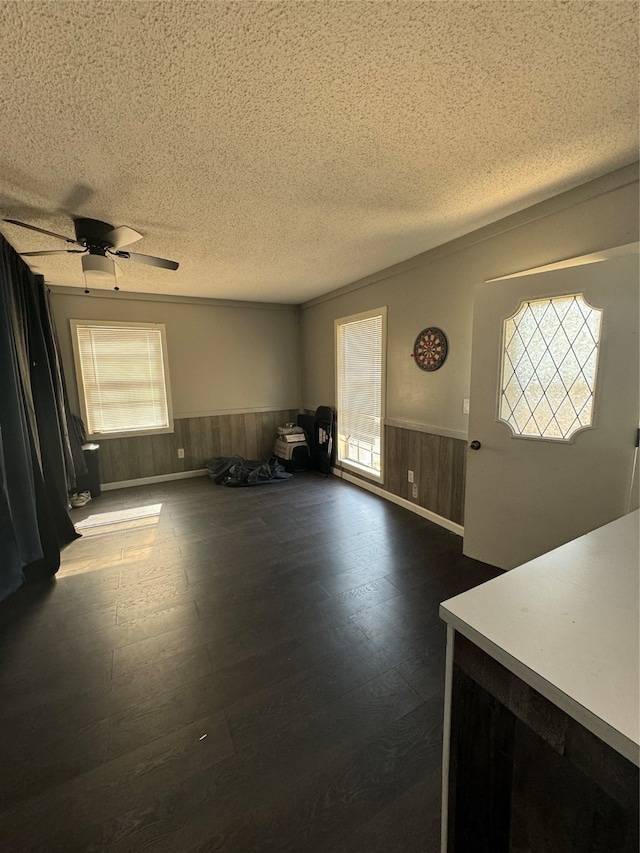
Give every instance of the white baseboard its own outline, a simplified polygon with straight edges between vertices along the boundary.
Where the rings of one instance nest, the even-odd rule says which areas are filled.
[[[464,536],[464,527],[431,511],[383,489],[376,485],[356,477],[341,469],[332,468],[331,472],[336,476],[363,488],[432,522],[460,536]],[[188,471],[108,483],[101,485],[101,490],[106,491],[196,477],[208,474],[208,468]]]
[[[343,470],[336,468],[330,469],[334,475],[363,488],[428,520],[460,536],[464,536],[464,527],[429,510],[413,503],[403,498],[385,490],[374,484],[356,477]]]
[[[101,485],[101,491],[106,491],[157,483],[168,481],[184,479],[207,475],[209,470],[205,468],[175,473],[171,473],[148,477],[108,483]]]

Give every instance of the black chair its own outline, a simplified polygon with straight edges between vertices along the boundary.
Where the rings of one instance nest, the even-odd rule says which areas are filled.
[[[314,438],[313,461],[316,468],[327,476],[330,473],[333,444],[334,412],[330,407],[321,406],[316,409],[314,428]]]
[[[311,455],[311,465],[312,469],[318,470],[327,476],[330,472],[332,462],[333,440],[333,435],[335,423],[335,413],[330,407],[321,406],[316,409],[315,415],[298,415],[297,422],[305,431]]]

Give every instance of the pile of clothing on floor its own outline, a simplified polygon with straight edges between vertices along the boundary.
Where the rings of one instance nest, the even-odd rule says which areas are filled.
[[[246,486],[277,482],[292,479],[292,474],[287,472],[279,460],[273,457],[265,461],[247,460],[240,456],[232,456],[230,457],[217,457],[208,461],[207,465],[209,476],[215,483],[230,486]]]

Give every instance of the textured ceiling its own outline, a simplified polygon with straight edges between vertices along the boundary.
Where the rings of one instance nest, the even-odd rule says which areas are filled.
[[[499,2],[342,2],[117,2],[0,2],[0,214],[72,236],[72,214],[131,226],[146,236],[131,249],[180,261],[178,273],[124,262],[123,290],[297,303],[363,277],[638,158],[638,5],[630,2]],[[59,255],[28,260],[50,283],[84,286],[79,256]],[[55,239],[0,222],[1,231],[19,251],[63,248]]]

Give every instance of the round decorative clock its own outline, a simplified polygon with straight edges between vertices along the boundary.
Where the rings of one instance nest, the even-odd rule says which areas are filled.
[[[448,342],[445,334],[441,329],[434,327],[428,327],[420,332],[416,338],[412,354],[418,367],[423,370],[428,371],[434,371],[439,369],[443,365],[448,353]]]

